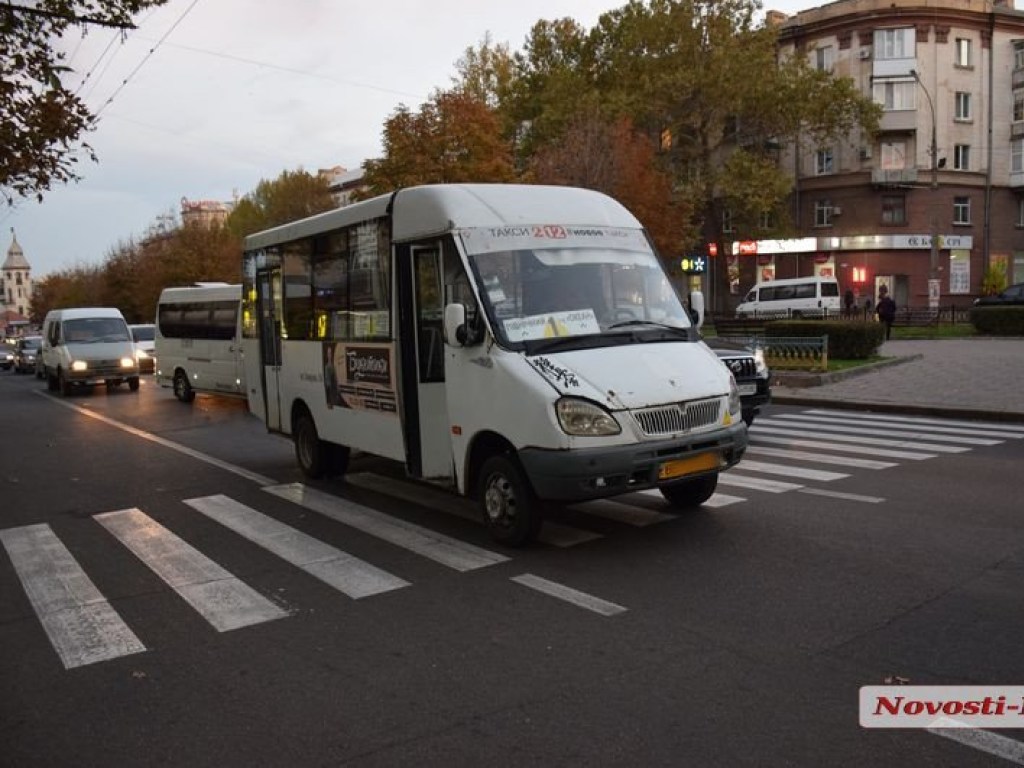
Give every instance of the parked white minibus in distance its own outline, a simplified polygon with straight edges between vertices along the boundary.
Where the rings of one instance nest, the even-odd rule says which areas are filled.
[[[755,285],[736,308],[736,317],[747,317],[757,315],[770,315],[797,317],[802,315],[817,316],[838,314],[841,308],[838,282],[835,278],[810,276],[803,278],[797,278],[768,281]]]
[[[243,337],[250,409],[273,432],[292,436],[300,469],[310,477],[345,473],[351,449],[401,462],[407,476],[440,483],[477,499],[484,523],[498,542],[519,546],[537,535],[547,500],[570,503],[657,488],[677,512],[694,508],[713,496],[720,472],[739,462],[748,442],[735,378],[701,339],[640,222],[619,202],[592,190],[541,185],[451,184],[407,188],[246,237],[243,256]]]
[[[166,288],[161,292],[156,312],[155,329],[156,381],[161,387],[172,387],[175,395],[182,402],[192,402],[197,392],[245,397],[245,377],[240,339],[241,286],[224,283],[208,283],[187,287]]]

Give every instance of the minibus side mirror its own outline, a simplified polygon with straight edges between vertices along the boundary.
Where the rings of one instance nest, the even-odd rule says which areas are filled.
[[[444,312],[444,322],[445,342],[451,346],[465,346],[468,338],[468,330],[466,326],[466,307],[460,303],[451,303],[446,306]]]
[[[691,314],[694,319],[694,324],[698,329],[702,327],[705,317],[705,302],[703,293],[700,291],[695,291],[690,294],[690,304]]]

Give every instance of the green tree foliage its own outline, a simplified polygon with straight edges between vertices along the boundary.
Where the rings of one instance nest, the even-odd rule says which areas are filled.
[[[79,180],[77,151],[96,159],[90,147],[81,140],[82,135],[94,127],[95,118],[86,106],[61,80],[70,70],[65,63],[66,54],[57,47],[60,40],[72,30],[100,26],[127,29],[132,27],[132,16],[141,10],[165,4],[168,0],[48,0],[44,3],[0,3],[0,147],[0,192],[9,205],[19,198],[34,197],[41,200],[44,192],[54,185]]]
[[[368,196],[418,184],[472,182],[510,182],[516,177],[510,143],[503,137],[500,116],[480,96],[462,88],[448,91],[439,91],[414,114],[402,104],[387,121],[383,132],[384,158],[366,161],[364,180]]]
[[[240,240],[249,234],[314,215],[338,207],[330,192],[328,179],[321,175],[313,175],[301,169],[294,171],[284,171],[274,181],[261,180],[254,191],[240,199],[225,223],[228,230]]]

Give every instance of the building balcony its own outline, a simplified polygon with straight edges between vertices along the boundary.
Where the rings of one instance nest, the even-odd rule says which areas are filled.
[[[1011,172],[1009,175],[1009,187],[1016,189],[1020,189],[1024,188],[1024,172]]]
[[[878,185],[899,185],[916,183],[918,179],[918,170],[915,168],[893,169],[886,169],[876,168],[871,171],[872,183]]]
[[[1024,121],[1013,121],[1011,124],[1011,138],[1014,139],[1024,137]]]
[[[905,133],[915,131],[917,127],[917,119],[918,115],[916,110],[896,110],[892,111],[887,111],[882,114],[879,125],[879,132],[890,132]]]

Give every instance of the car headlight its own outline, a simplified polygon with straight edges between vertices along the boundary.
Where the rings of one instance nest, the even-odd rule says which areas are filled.
[[[135,352],[136,359],[141,360],[148,358],[149,356],[145,350],[138,348]]]
[[[766,374],[768,370],[765,360],[764,350],[761,348],[756,348],[754,351],[755,368],[758,375]]]
[[[560,427],[567,434],[577,436],[599,436],[620,434],[621,429],[618,423],[609,413],[599,406],[591,402],[576,398],[562,397],[556,403],[556,412]]]
[[[79,372],[88,370],[88,363],[84,360],[74,360],[71,364],[71,370]]]
[[[136,362],[134,358],[128,357],[124,357],[120,359],[120,364],[121,368],[136,368]]]
[[[728,399],[728,408],[731,416],[736,417],[741,414],[742,409],[739,391],[734,377],[730,371],[730,387]]]

